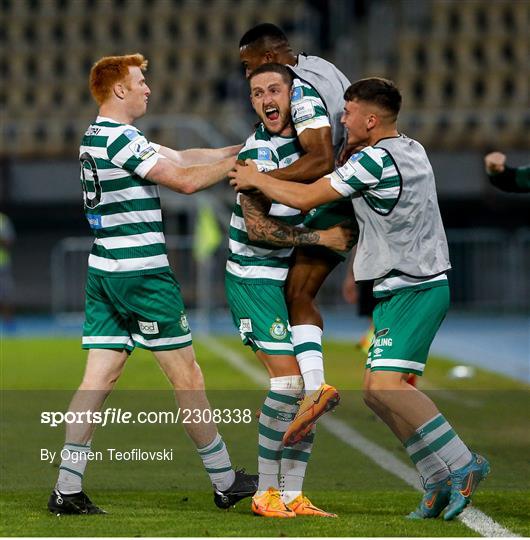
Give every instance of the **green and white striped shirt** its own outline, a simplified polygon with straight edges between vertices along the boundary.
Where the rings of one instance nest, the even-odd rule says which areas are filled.
[[[308,83],[297,78],[293,79],[291,103],[291,114],[294,126],[298,136],[307,128],[317,129],[331,125],[326,107],[321,97],[314,87]]]
[[[240,202],[240,194],[238,194],[231,218],[229,233],[229,254],[226,267],[226,271],[230,276],[239,280],[282,285],[286,279],[293,248],[279,248],[264,242],[254,242],[249,240]],[[288,166],[300,157],[302,150],[295,137],[283,137],[269,134],[261,123],[255,133],[248,138],[238,156],[240,160],[251,159],[255,161],[259,170],[263,172]],[[269,215],[292,225],[300,225],[303,221],[303,216],[299,210],[295,209],[273,202],[269,211]]]
[[[81,177],[85,214],[95,236],[95,241],[88,261],[89,271],[106,276],[133,276],[163,272],[169,269],[164,235],[158,186],[144,178],[161,156],[158,152],[160,146],[149,142],[139,130],[131,125],[121,124],[109,118],[97,117],[96,122],[89,126],[82,140],[80,148]]]
[[[366,147],[361,151],[351,156],[345,164],[328,175],[331,180],[331,186],[344,197],[357,197],[362,196],[368,205],[379,214],[386,215],[390,213],[399,200],[401,189],[401,177],[392,158],[384,148]]]

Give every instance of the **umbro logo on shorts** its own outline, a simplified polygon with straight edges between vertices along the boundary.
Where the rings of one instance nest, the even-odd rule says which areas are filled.
[[[139,328],[142,333],[145,334],[158,334],[159,330],[158,325],[156,321],[150,322],[138,321]]]

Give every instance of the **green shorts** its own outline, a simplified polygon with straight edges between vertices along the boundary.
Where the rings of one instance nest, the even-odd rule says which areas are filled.
[[[388,297],[384,297],[376,306],[373,313],[374,335],[368,354],[366,367],[374,371],[389,371],[411,373],[422,375],[425,367],[430,347],[437,331],[445,317],[449,306],[449,285],[444,285],[416,291],[403,291]]]
[[[284,287],[279,285],[263,284],[239,280],[226,272],[225,284],[226,296],[234,323],[238,329],[243,343],[251,347],[254,352],[260,350],[269,355],[294,355],[290,327],[288,320],[288,312],[284,296]]]
[[[135,346],[155,351],[177,349],[191,345],[192,340],[179,285],[172,273],[167,271],[162,273],[130,277],[104,277],[88,271],[86,288],[85,321],[83,331],[83,349],[108,348],[133,350]]]
[[[325,230],[345,222],[351,225],[352,229],[358,232],[358,225],[355,217],[351,198],[344,198],[328,203],[322,205],[312,209],[305,217],[303,224],[306,228]],[[341,261],[346,259],[348,252],[337,252],[317,246],[320,254],[324,250],[333,254]]]

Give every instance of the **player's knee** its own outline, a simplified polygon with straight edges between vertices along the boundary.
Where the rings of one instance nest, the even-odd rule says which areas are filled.
[[[373,394],[368,389],[364,389],[363,392],[363,400],[366,406],[367,406],[371,409],[374,409],[376,405],[376,400]]]
[[[179,365],[179,369],[172,372],[169,377],[171,383],[176,390],[204,390],[205,387],[203,374],[199,366],[195,360],[190,360],[192,361],[184,362]]]
[[[112,390],[115,384],[118,379],[121,371],[118,373],[114,372],[108,373],[101,373],[86,375],[83,379],[79,388],[80,390],[87,391],[102,391],[108,393]]]

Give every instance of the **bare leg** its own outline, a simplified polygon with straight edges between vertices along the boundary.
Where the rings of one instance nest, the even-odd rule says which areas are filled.
[[[428,396],[406,382],[408,374],[388,371],[375,371],[370,374],[365,389],[365,399],[372,403],[377,402],[378,406],[382,406],[400,420],[398,431],[402,430],[404,424],[414,431],[440,412]],[[391,428],[388,417],[383,419]],[[401,441],[403,439],[396,433]]]
[[[200,368],[196,361],[195,354],[192,346],[182,348],[165,351],[155,351],[154,353],[162,369],[168,378],[174,389],[177,402],[182,409],[198,409],[202,411],[211,409],[205,390],[204,379]],[[198,448],[204,447],[211,443],[218,434],[215,422],[184,423],[185,430]]]
[[[113,389],[115,383],[121,374],[128,356],[126,350],[102,349],[90,349],[88,353],[86,368],[80,387],[73,397],[68,410],[70,412],[100,411],[107,397]],[[91,438],[96,425],[86,422],[81,423],[66,424],[66,442],[86,445]]]
[[[370,393],[370,385],[371,373],[370,369],[366,369],[363,383],[364,395],[364,400],[367,406],[374,411],[376,415],[384,421],[401,442],[405,442],[407,440],[414,434],[414,429],[406,422],[393,412],[380,401],[379,402],[371,391]],[[409,374],[402,374],[406,377]]]
[[[298,248],[295,253],[295,261],[289,272],[286,284],[285,291],[289,312],[289,320],[292,325],[309,324],[315,325],[323,329],[323,321],[315,300],[317,294],[325,280],[338,263],[339,259],[324,255],[318,256],[321,251],[304,251],[303,248]]]

